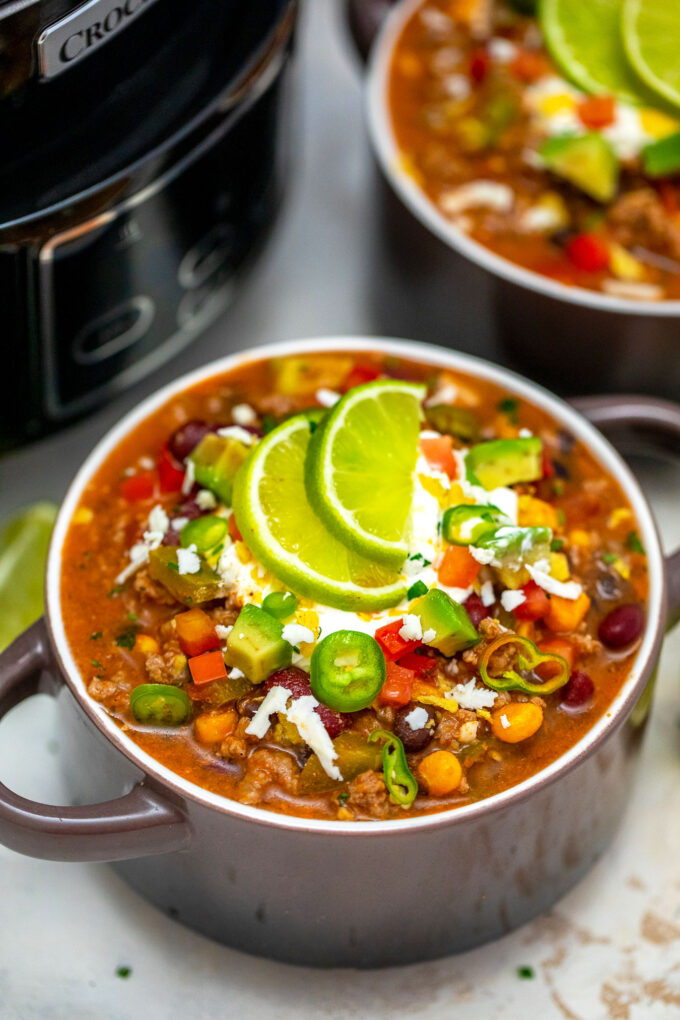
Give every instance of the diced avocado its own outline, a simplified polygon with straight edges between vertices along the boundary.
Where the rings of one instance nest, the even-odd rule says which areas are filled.
[[[466,546],[477,544],[481,538],[494,534],[501,525],[512,523],[498,508],[492,505],[468,505],[465,504],[447,508],[442,519],[442,535],[447,542],[458,545]]]
[[[435,630],[435,638],[427,643],[449,657],[461,650],[476,644],[480,637],[471,622],[465,609],[444,592],[439,589],[431,589],[428,593],[411,603],[409,612],[416,615],[420,618],[423,635],[429,630]]]
[[[466,476],[468,482],[480,485],[487,490],[540,479],[542,475],[542,442],[540,438],[532,436],[523,438],[495,440],[477,445],[471,448],[466,457]]]
[[[552,539],[552,530],[547,527],[519,527],[511,525],[500,527],[492,534],[480,538],[475,544],[477,548],[487,549],[493,552],[495,561],[503,562],[514,561],[531,562],[541,559],[548,559],[550,555],[550,543]]]
[[[476,414],[470,409],[443,404],[425,406],[425,415],[427,423],[440,433],[453,436],[467,443],[476,442],[480,432],[480,423]]]
[[[162,546],[149,552],[149,573],[152,579],[160,583],[178,600],[189,606],[194,606],[225,595],[224,583],[218,574],[207,566],[201,558],[200,571],[190,574],[180,574],[177,559],[177,547]]]
[[[642,151],[642,162],[646,174],[653,178],[669,176],[680,172],[680,130],[646,146]]]
[[[610,143],[597,132],[576,136],[557,136],[545,141],[538,151],[546,167],[559,177],[567,181],[595,200],[604,203],[611,201],[617,192],[620,169],[617,157]]]
[[[292,659],[292,646],[282,638],[283,624],[256,605],[247,604],[242,609],[227,639],[226,662],[241,670],[251,683],[261,683],[274,671],[290,664]]]
[[[232,436],[220,436],[209,432],[201,441],[189,458],[194,463],[194,473],[196,482],[203,487],[210,490],[227,506],[231,505],[233,482],[238,469],[247,457],[249,451],[247,446]]]

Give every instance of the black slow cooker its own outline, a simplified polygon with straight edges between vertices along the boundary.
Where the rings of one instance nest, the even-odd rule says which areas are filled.
[[[8,359],[0,380],[0,446],[5,448],[60,426],[146,374],[202,330],[227,305],[243,268],[260,247],[278,207],[285,172],[290,58],[297,4],[294,0],[97,0],[77,4],[64,0],[0,0],[0,338]]]

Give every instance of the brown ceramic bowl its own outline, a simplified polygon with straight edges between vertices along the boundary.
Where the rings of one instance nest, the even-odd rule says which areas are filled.
[[[348,0],[349,24],[361,55],[369,58],[366,79],[366,115],[371,144],[380,173],[375,205],[384,274],[372,291],[379,329],[412,329],[436,342],[447,343],[462,330],[471,338],[482,335],[497,344],[507,360],[560,392],[579,393],[606,390],[646,392],[677,399],[680,394],[680,301],[640,302],[566,285],[516,265],[473,240],[442,215],[404,167],[393,132],[388,97],[388,84],[393,51],[404,27],[423,0]]]
[[[67,786],[74,807],[53,807],[32,802],[0,785],[0,839],[12,849],[41,858],[65,861],[109,861],[139,893],[189,926],[237,948],[299,964],[366,967],[411,962],[460,951],[503,934],[546,909],[583,875],[607,846],[626,807],[664,630],[680,608],[680,554],[665,562],[650,509],[629,468],[586,417],[603,426],[646,429],[653,440],[680,447],[680,407],[648,398],[591,398],[581,403],[582,414],[537,386],[495,365],[437,347],[386,339],[328,339],[295,341],[225,358],[177,381],[143,402],[100,441],[81,468],[67,492],[54,531],[47,570],[46,615],[0,656],[0,715],[40,690],[57,698]],[[141,750],[88,694],[68,645],[60,605],[61,547],[83,488],[112,449],[142,420],[182,389],[249,361],[311,350],[382,351],[491,380],[544,410],[585,444],[605,469],[616,477],[634,510],[649,559],[648,623],[628,678],[610,708],[581,741],[544,770],[500,795],[447,812],[396,821],[338,822],[288,817],[219,797],[177,776]]]

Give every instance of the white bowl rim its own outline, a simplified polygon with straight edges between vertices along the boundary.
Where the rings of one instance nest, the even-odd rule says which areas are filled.
[[[372,46],[369,58],[365,94],[365,113],[372,145],[383,173],[403,203],[422,224],[448,246],[489,272],[521,287],[567,303],[613,313],[657,317],[674,317],[680,315],[680,300],[643,301],[621,298],[576,286],[569,286],[524,268],[497,254],[471,238],[444,217],[425,193],[403,167],[389,112],[388,87],[392,53],[406,23],[417,9],[423,5],[424,0],[400,0],[387,15]]]
[[[48,556],[46,583],[46,614],[50,636],[62,674],[77,703],[94,725],[135,766],[184,799],[254,823],[325,834],[364,835],[393,832],[416,832],[445,825],[456,824],[509,807],[563,776],[596,750],[626,719],[637,702],[649,677],[649,664],[655,662],[662,642],[666,604],[664,557],[653,516],[640,487],[622,458],[601,434],[574,409],[542,387],[505,368],[470,355],[424,343],[384,337],[329,336],[267,344],[214,361],[183,376],[147,397],[102,437],[84,461],[68,489],[58,513]],[[71,518],[87,482],[126,435],[173,396],[207,379],[225,374],[249,362],[315,351],[376,352],[399,356],[493,382],[542,409],[586,444],[599,463],[617,479],[633,508],[647,555],[650,585],[647,612],[648,625],[627,680],[609,708],[580,741],[558,759],[523,782],[489,798],[441,812],[400,820],[342,822],[290,816],[243,804],[206,790],[173,772],[135,744],[89,694],[70,650],[61,611],[60,583],[62,549]]]

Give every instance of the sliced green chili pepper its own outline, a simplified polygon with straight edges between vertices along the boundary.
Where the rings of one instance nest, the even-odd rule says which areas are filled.
[[[192,706],[191,700],[182,689],[165,684],[148,683],[139,685],[130,692],[130,707],[135,718],[139,722],[152,725],[169,726],[181,725],[189,717]]]
[[[501,525],[511,525],[510,519],[496,507],[492,505],[463,505],[448,508],[445,512],[442,521],[442,535],[446,541],[456,545],[467,546],[475,544],[483,538],[493,535]]]
[[[348,630],[342,630],[330,634],[317,644],[312,654],[310,666],[310,682],[313,694],[326,705],[339,711],[348,712],[358,711],[369,706],[382,688],[386,677],[386,667],[384,655],[375,638],[364,633]]]
[[[224,539],[228,531],[228,522],[226,518],[213,515],[208,515],[188,522],[183,528],[180,535],[181,546],[187,548],[193,544],[199,553],[205,553],[214,548]]]
[[[486,649],[479,663],[479,670],[481,678],[486,685],[497,691],[517,690],[531,694],[545,695],[553,693],[568,682],[571,668],[563,657],[553,653],[542,653],[533,642],[526,638],[513,633],[507,633],[496,638]],[[558,668],[557,675],[541,683],[529,681],[514,669],[505,670],[499,678],[490,676],[488,670],[490,660],[494,653],[507,644],[518,645],[518,668],[523,672],[535,671],[536,667],[544,663],[554,663]]]
[[[391,801],[406,808],[412,804],[417,794],[418,788],[417,781],[408,767],[403,742],[394,734],[381,728],[371,732],[368,738],[370,743],[380,739],[386,740],[382,750],[382,757],[385,782]]]
[[[297,609],[298,605],[297,598],[290,592],[272,592],[264,598],[261,608],[270,615],[279,620],[283,620],[293,615]]]

